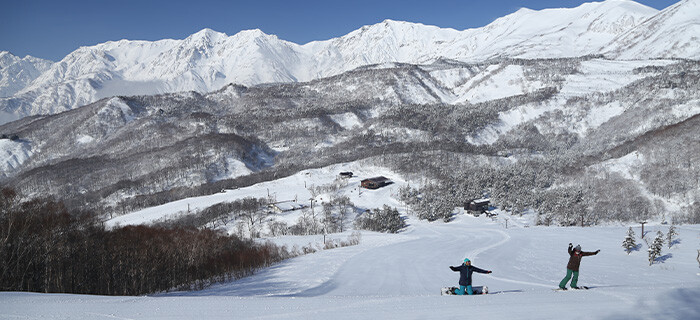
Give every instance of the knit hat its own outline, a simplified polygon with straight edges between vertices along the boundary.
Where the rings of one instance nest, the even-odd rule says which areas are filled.
[[[573,249],[576,251],[581,251],[581,247],[582,246],[578,245]]]
[[[464,259],[464,263],[469,262],[470,262],[470,259],[466,258]]]

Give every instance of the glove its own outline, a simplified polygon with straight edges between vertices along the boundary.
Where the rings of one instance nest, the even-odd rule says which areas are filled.
[[[600,251],[600,249],[599,249],[594,253],[598,254]]]
[[[571,248],[573,247],[572,243],[569,243],[568,247],[569,245],[569,248]]]
[[[489,270],[488,272],[487,270],[487,274],[491,274],[493,272]]]

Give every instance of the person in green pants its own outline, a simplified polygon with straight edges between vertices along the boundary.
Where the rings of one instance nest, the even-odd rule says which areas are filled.
[[[567,272],[566,276],[562,280],[559,285],[560,289],[566,290],[566,285],[571,278],[571,288],[578,289],[577,282],[578,280],[580,263],[583,256],[597,255],[601,251],[599,250],[592,252],[585,252],[581,251],[581,246],[577,245],[574,249],[572,243],[569,243],[568,250],[570,257],[569,261],[567,265]]]

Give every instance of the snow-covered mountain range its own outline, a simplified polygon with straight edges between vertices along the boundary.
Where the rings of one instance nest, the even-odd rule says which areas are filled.
[[[494,162],[494,168],[517,158],[544,162],[536,165],[559,179],[559,186],[578,185],[577,178],[589,173],[586,183],[606,181],[592,190],[591,199],[609,194],[604,188],[619,182],[631,186],[625,199],[647,199],[667,211],[684,215],[697,196],[697,182],[700,145],[697,141],[700,117],[700,61],[659,60],[647,61],[619,61],[592,57],[541,60],[513,59],[469,64],[446,59],[423,65],[394,64],[366,66],[334,76],[311,81],[250,86],[230,85],[206,94],[187,92],[160,95],[105,98],[91,104],[54,115],[21,119],[0,126],[0,178],[0,182],[31,196],[51,194],[110,209],[139,208],[162,201],[209,193],[293,174],[300,170],[392,154],[391,158],[414,157],[413,162],[427,161],[424,167],[434,167],[432,151],[454,153],[466,160],[441,164],[453,171],[481,156]],[[485,186],[504,178],[489,177]],[[553,163],[567,163],[567,169],[556,168]],[[580,175],[570,175],[572,170],[582,171]],[[142,196],[154,196],[146,203]]]
[[[0,123],[29,115],[50,114],[72,109],[108,96],[147,94],[186,91],[210,92],[230,83],[252,85],[261,83],[306,81],[334,75],[366,65],[398,62],[402,63],[423,64],[446,58],[471,63],[501,58],[552,58],[603,55],[618,59],[700,58],[700,48],[697,37],[700,20],[699,0],[685,0],[661,11],[627,0],[608,0],[603,2],[587,3],[575,8],[535,10],[523,9],[499,19],[484,27],[460,31],[415,23],[388,20],[353,31],[341,37],[299,45],[256,30],[243,31],[231,36],[208,29],[202,30],[182,40],[139,41],[119,40],[78,49],[46,69],[46,62],[37,67],[33,64],[16,72],[2,65],[2,97],[0,101]],[[19,74],[32,74],[18,80]],[[6,85],[4,79],[11,79],[12,85]]]
[[[299,45],[253,30],[231,36],[205,29],[183,40],[137,41],[122,40],[79,49],[46,70],[13,96],[0,99],[6,118],[43,114],[0,124],[0,182],[34,198],[52,194],[65,200],[111,212],[142,208],[172,200],[275,179],[304,169],[391,155],[400,171],[429,176],[460,168],[461,174],[483,176],[482,187],[493,191],[502,206],[512,206],[515,198],[529,205],[550,205],[532,197],[545,197],[553,183],[559,187],[587,185],[588,200],[611,196],[639,202],[616,201],[616,210],[605,209],[607,219],[629,219],[629,208],[652,208],[649,212],[672,213],[685,218],[698,211],[698,158],[700,51],[695,34],[699,0],[686,0],[659,12],[631,1],[605,1],[570,9],[520,10],[485,27],[461,31],[390,20],[357,30],[339,38]],[[528,182],[511,181],[525,187],[500,194],[496,181],[522,176],[503,164],[518,158],[525,160],[519,170],[547,168],[536,193]],[[477,171],[466,163],[486,160],[503,171]],[[5,53],[2,66],[38,61],[30,58],[20,59]],[[442,155],[447,159],[461,156],[463,161],[432,163]]]

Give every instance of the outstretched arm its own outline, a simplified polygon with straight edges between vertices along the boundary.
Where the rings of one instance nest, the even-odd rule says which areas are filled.
[[[455,267],[451,266],[449,268],[453,271],[459,271],[459,267]]]
[[[492,271],[488,270],[484,270],[477,267],[472,266],[472,270],[479,273],[484,273],[489,274],[487,273],[492,273]]]
[[[599,250],[598,250],[594,252],[582,252],[582,256],[598,255],[597,254],[601,251]]]
[[[573,253],[573,247],[572,243],[569,243],[568,250],[569,255],[572,255]]]

